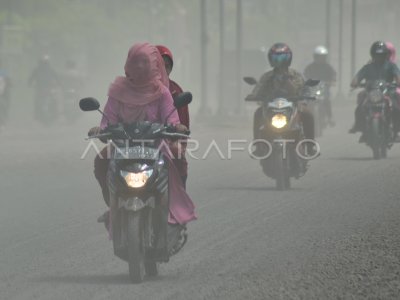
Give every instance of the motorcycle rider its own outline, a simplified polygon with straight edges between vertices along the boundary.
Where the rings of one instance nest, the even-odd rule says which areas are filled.
[[[125,66],[125,76],[117,77],[110,87],[108,93],[108,100],[103,111],[107,117],[103,116],[100,126],[92,128],[88,134],[93,135],[98,133],[109,125],[115,124],[119,122],[131,123],[135,121],[145,121],[174,124],[178,131],[183,132],[187,130],[186,126],[180,124],[179,117],[173,105],[173,100],[168,88],[168,76],[165,69],[163,60],[156,47],[148,43],[139,43],[132,46],[129,51]],[[185,239],[186,223],[196,219],[193,202],[187,194],[179,177],[179,173],[174,164],[170,163],[169,168],[170,213],[168,222],[168,249],[179,249],[180,243]],[[94,163],[94,173],[101,187],[105,202],[109,207],[109,193],[107,183],[107,173],[109,161],[106,146],[96,157]],[[109,213],[105,212],[97,221],[107,223]],[[171,158],[166,154],[167,159]]]
[[[329,64],[327,59],[328,55],[328,51],[326,47],[322,46],[317,46],[314,50],[313,57],[314,61],[305,68],[304,75],[306,79],[314,79],[319,80],[327,84],[328,91],[327,92],[327,99],[324,99],[323,105],[325,105],[328,119],[328,123],[330,126],[334,126],[334,124],[331,105],[329,88],[336,83],[336,72],[333,67]]]
[[[40,121],[42,118],[42,101],[48,96],[49,90],[55,87],[59,86],[59,81],[57,72],[53,68],[50,63],[50,57],[47,55],[43,55],[39,60],[37,65],[32,72],[30,76],[28,81],[29,85],[33,85],[35,89],[34,106],[34,115],[36,120]]]
[[[172,53],[166,46],[160,45],[156,45],[157,48],[163,59],[168,77],[172,71],[174,62]],[[174,162],[180,173],[185,189],[186,185],[188,173],[188,164],[187,160],[185,156],[185,149],[182,149],[182,157],[179,159],[174,159]],[[183,106],[177,109],[180,121],[180,123],[184,125],[189,129],[190,127],[189,109],[188,105]],[[172,96],[174,98],[183,92],[182,88],[174,81],[169,78],[169,89]],[[186,144],[185,146],[182,142],[182,148],[185,148]]]
[[[360,83],[363,80],[367,81],[384,80],[389,83],[395,82],[398,85],[400,85],[400,71],[397,66],[397,65],[388,60],[389,51],[385,43],[381,41],[377,41],[372,44],[370,49],[371,61],[362,67],[354,77],[351,83],[351,88],[356,88]],[[349,131],[349,133],[354,133],[360,131],[362,132],[359,142],[365,141],[365,114],[362,105],[367,95],[365,89],[357,95],[357,106],[355,112],[355,122],[353,127]],[[394,130],[395,137],[399,129],[397,126]]]
[[[1,131],[7,121],[10,103],[10,79],[8,74],[5,69],[1,68],[1,63],[0,65],[0,131]]]
[[[276,43],[268,50],[268,59],[270,64],[273,69],[263,74],[257,84],[254,88],[251,94],[246,97],[246,100],[268,99],[270,101],[278,97],[293,97],[300,96],[303,91],[305,82],[302,75],[298,72],[290,67],[292,60],[292,52],[288,45],[284,43]],[[307,107],[303,107],[300,111],[300,117],[303,124],[305,138],[314,140],[314,119],[312,114]],[[263,124],[263,110],[260,106],[255,112],[253,126],[253,136],[255,140],[263,138],[260,129]],[[307,143],[308,153],[312,154],[315,150],[314,145]],[[255,156],[262,156],[261,149],[256,145]]]

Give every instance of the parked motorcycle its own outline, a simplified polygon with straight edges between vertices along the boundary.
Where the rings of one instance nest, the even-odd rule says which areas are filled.
[[[145,275],[152,276],[158,275],[158,262],[168,262],[171,253],[168,244],[167,233],[169,209],[169,176],[168,169],[169,161],[163,153],[160,143],[166,139],[185,139],[190,138],[188,134],[177,133],[173,127],[168,125],[146,122],[137,122],[130,124],[124,124],[110,125],[99,134],[88,138],[96,138],[112,140],[111,155],[107,178],[110,195],[110,210],[108,227],[113,243],[114,254],[121,259],[129,263],[129,277],[133,283],[141,283]],[[82,111],[90,111],[99,110],[99,102],[92,98],[83,98],[79,104]],[[182,97],[175,99],[175,107],[186,105],[191,101],[191,93],[184,93]]]
[[[276,181],[276,188],[279,190],[286,190],[291,188],[291,177],[300,178],[307,172],[308,162],[305,139],[302,124],[299,119],[300,101],[311,100],[315,100],[314,96],[300,96],[302,97],[281,98],[277,98],[270,101],[270,99],[254,99],[246,101],[253,101],[260,102],[262,106],[264,120],[263,124],[259,129],[263,138],[263,142],[260,142],[258,146],[262,149],[263,156],[259,158],[264,174]],[[253,77],[245,77],[244,81],[252,86],[258,83]],[[317,85],[320,82],[316,80],[308,80],[305,86],[310,87]]]
[[[388,83],[383,80],[377,80],[358,85],[358,86],[366,89],[366,96],[362,104],[362,109],[364,110],[365,120],[365,142],[372,150],[374,159],[387,158],[387,150],[393,145],[393,133],[391,117],[392,113],[392,102],[389,94],[395,94],[396,84]]]

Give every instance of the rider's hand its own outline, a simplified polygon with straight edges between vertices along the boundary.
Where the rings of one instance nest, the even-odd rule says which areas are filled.
[[[251,101],[255,100],[256,97],[252,94],[250,94],[246,96],[245,101]]]
[[[88,136],[90,137],[91,136],[97,135],[101,133],[101,128],[97,126],[96,127],[92,127],[88,132]]]

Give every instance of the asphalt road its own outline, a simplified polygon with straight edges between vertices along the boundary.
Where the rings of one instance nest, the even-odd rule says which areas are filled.
[[[370,149],[357,143],[358,137],[346,133],[350,123],[348,110],[354,108],[347,106],[335,111],[338,125],[327,132],[320,140],[323,155],[312,163],[308,173],[301,179],[293,182],[293,189],[285,192],[275,191],[273,182],[263,175],[257,163],[244,152],[234,152],[231,159],[220,159],[215,151],[205,160],[190,160],[189,191],[197,206],[198,220],[189,225],[189,240],[185,248],[168,263],[161,265],[159,277],[139,285],[129,284],[127,264],[113,256],[111,244],[102,225],[96,224],[96,219],[105,209],[92,173],[93,152],[84,160],[79,159],[87,144],[83,139],[90,122],[82,120],[77,125],[70,127],[64,125],[47,130],[35,125],[28,129],[11,129],[3,134],[0,164],[0,299],[80,299],[308,299],[400,299],[400,145],[395,145],[385,160],[373,161]],[[196,153],[201,156],[214,138],[226,158],[227,139],[250,139],[251,119],[238,123],[230,121],[218,126],[203,123],[195,125],[192,136],[201,140],[201,150]]]

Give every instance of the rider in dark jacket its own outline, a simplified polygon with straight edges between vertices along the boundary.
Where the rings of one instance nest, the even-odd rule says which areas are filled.
[[[384,80],[389,83],[395,82],[400,86],[400,71],[396,65],[388,60],[389,52],[384,42],[378,41],[373,43],[370,50],[372,61],[362,67],[354,77],[351,83],[351,88],[356,88],[364,79],[366,82],[378,80]],[[364,141],[364,132],[365,127],[364,121],[365,119],[364,110],[362,109],[362,105],[366,96],[366,91],[362,91],[358,94],[357,105],[355,112],[355,124],[349,131],[349,133],[354,133],[359,131],[363,132],[363,134],[360,139],[360,142]],[[394,133],[397,134],[399,128],[394,128]]]
[[[269,50],[268,55],[269,63],[273,69],[265,73],[260,79],[251,94],[246,97],[246,100],[261,99],[267,99],[271,101],[275,98],[280,97],[293,97],[300,96],[303,90],[305,82],[302,75],[293,69],[289,68],[292,60],[292,52],[288,45],[281,43],[276,43]],[[307,139],[314,139],[314,119],[312,113],[306,108],[300,112],[301,120],[303,124],[305,137]],[[263,116],[262,107],[259,107],[254,113],[253,131],[254,139],[258,139],[261,138],[260,129],[263,123]],[[256,147],[256,154],[258,154],[259,149]]]

